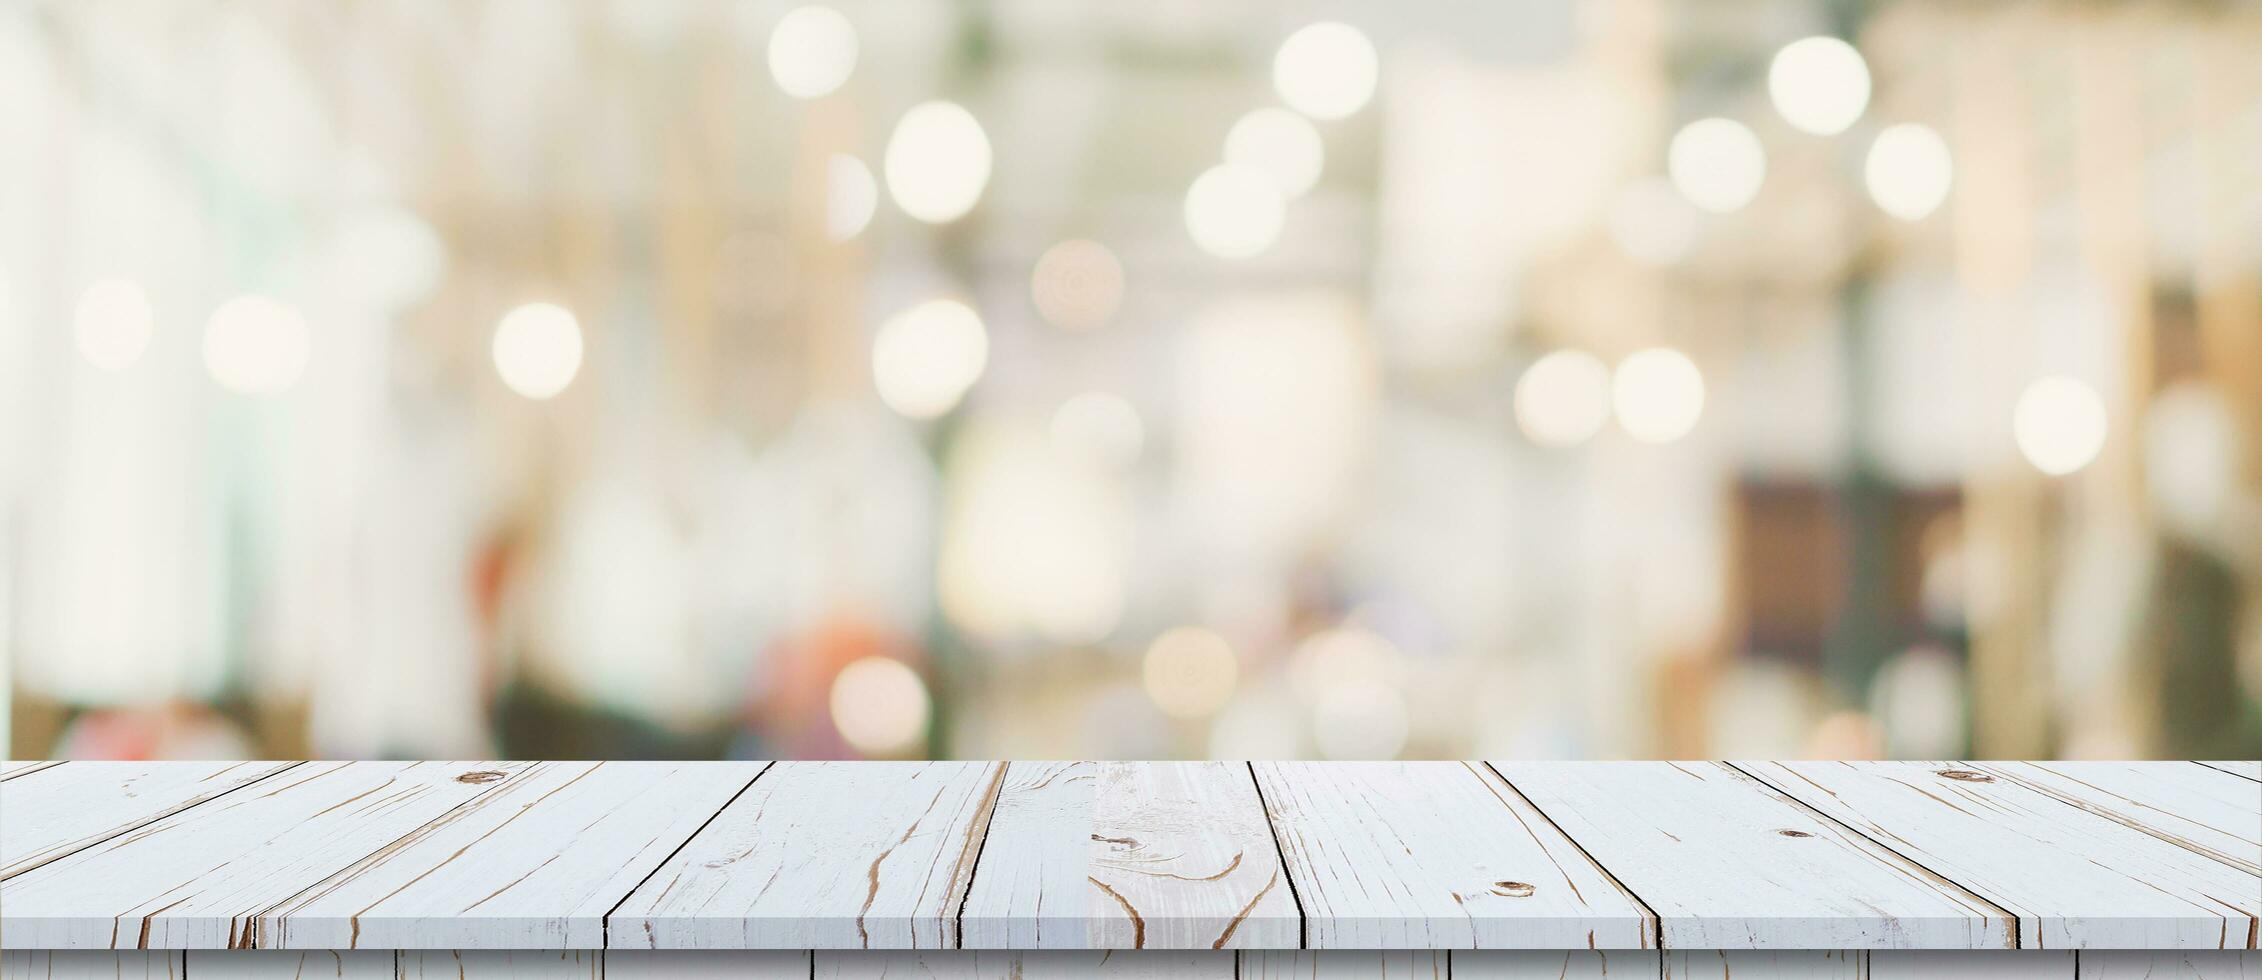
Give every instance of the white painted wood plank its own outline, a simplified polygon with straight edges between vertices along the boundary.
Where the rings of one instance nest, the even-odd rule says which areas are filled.
[[[58,760],[9,760],[0,762],[0,781],[11,779],[47,768],[63,764]]]
[[[2204,761],[2199,764],[2262,782],[2262,761]]]
[[[2140,949],[2253,948],[2262,903],[2262,878],[2067,804],[2031,787],[1954,763],[1793,763],[1751,763],[1743,767],[1789,794],[2019,916],[2021,947],[2058,949]]]
[[[613,948],[949,948],[957,944],[956,915],[963,901],[1006,765],[1002,763],[778,763],[772,767],[625,900],[608,922]]]
[[[1856,950],[1668,950],[1663,953],[1663,977],[1667,980],[1843,980],[1860,980],[1868,976],[1866,952]]]
[[[1482,764],[1440,763],[1255,763],[1255,772],[1306,918],[1306,945],[1312,948],[1637,948],[1655,946],[1654,922],[1639,904]]]
[[[2097,762],[1973,763],[1972,768],[2037,789],[2076,807],[2262,876],[2262,785],[2219,770],[2180,762]]]
[[[2068,950],[1876,950],[1868,952],[1868,977],[1872,980],[2071,980],[2075,972],[2075,952]]]
[[[0,950],[0,980],[177,980],[185,976],[181,953],[177,951],[134,951],[128,952],[92,951]]]
[[[308,763],[250,788],[189,809],[1,882],[0,897],[10,912],[0,923],[0,945],[12,948],[233,948],[247,943],[250,918],[501,783],[523,764],[424,763]]]
[[[1445,980],[1452,974],[1447,950],[1252,950],[1241,953],[1239,972],[1240,980]]]
[[[1250,771],[1243,763],[1016,762],[1009,766],[960,920],[964,949],[1185,949],[1294,948],[1300,940],[1300,918]]]
[[[223,977],[232,980],[395,980],[396,958],[394,951],[352,950],[288,951],[280,950],[234,950],[191,950],[186,953],[186,966],[191,975],[198,977]],[[109,955],[130,956],[132,952],[120,952]]]
[[[604,980],[748,980],[752,978],[778,978],[782,980],[806,980],[811,974],[811,953],[807,951],[735,950],[629,950],[613,949],[604,953]]]
[[[1079,980],[1233,980],[1237,954],[1230,951],[1033,951],[1029,952],[954,950],[932,951],[851,951],[817,950],[814,955],[814,980]]]
[[[27,773],[0,786],[0,878],[11,877],[111,837],[220,796],[292,767],[292,762],[81,762]]]
[[[398,952],[397,973],[398,980],[604,980],[603,950],[402,950]]]
[[[559,949],[604,947],[605,915],[763,770],[764,763],[535,762],[525,771],[255,918],[255,946],[282,949]]]
[[[2254,951],[2192,951],[2170,952],[2104,950],[2079,953],[2078,980],[2262,980],[2262,954]]]
[[[1737,770],[1717,763],[1629,762],[1606,765],[1498,762],[1494,768],[1659,917],[1665,947],[1693,949],[2008,948],[2013,944],[2010,917],[1969,892],[1813,812]]]
[[[1455,950],[1450,953],[1450,976],[1456,980],[1643,980],[1661,975],[1661,954],[1655,950],[1586,950],[1564,951],[1532,950]]]

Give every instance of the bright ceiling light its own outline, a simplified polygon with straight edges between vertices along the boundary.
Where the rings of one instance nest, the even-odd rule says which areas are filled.
[[[939,299],[922,303],[895,315],[882,324],[873,342],[872,362],[875,385],[881,400],[900,414],[913,419],[937,418],[955,407],[980,376],[986,364],[988,349],[986,332],[978,314],[960,302]]]
[[[2018,448],[2031,464],[2047,475],[2062,476],[2076,472],[2095,460],[2101,451],[2108,433],[2108,416],[2101,396],[2087,384],[2069,377],[2055,376],[2037,380],[2024,389],[2013,408],[2013,435]]]
[[[1520,429],[1536,444],[1549,447],[1564,447],[1578,444],[1595,436],[1606,422],[1611,409],[1610,370],[1600,359],[1583,351],[1561,350],[1545,355],[1528,367],[1517,383],[1514,394],[1514,413]]]
[[[1945,202],[1953,182],[1953,161],[1947,144],[1934,130],[1918,124],[1897,124],[1880,131],[1867,156],[1864,178],[1871,197],[1883,211],[1905,221],[1917,221],[1929,215]]]
[[[1373,97],[1378,75],[1378,58],[1372,42],[1357,29],[1339,22],[1320,22],[1305,27],[1288,36],[1276,53],[1273,66],[1273,80],[1276,91],[1290,107],[1314,119],[1329,120],[1345,117],[1364,107]]]
[[[1253,257],[1270,248],[1280,235],[1285,219],[1285,201],[1272,179],[1256,171],[1226,163],[1207,170],[1191,184],[1184,202],[1184,217],[1190,236],[1201,249],[1221,258],[1238,259]]]
[[[583,359],[583,340],[577,319],[568,309],[549,303],[530,303],[511,310],[499,320],[492,340],[491,355],[500,379],[514,392],[532,400],[547,400],[562,391],[576,376]]]
[[[1691,122],[1674,135],[1668,150],[1668,173],[1674,185],[1689,202],[1707,211],[1722,213],[1736,211],[1752,201],[1764,181],[1766,166],[1765,153],[1756,135],[1744,124],[1726,118],[1714,117]]]
[[[883,167],[890,196],[904,212],[923,222],[939,224],[958,219],[970,211],[982,195],[991,174],[993,152],[982,126],[968,110],[952,102],[932,101],[913,107],[899,120],[887,145]]]
[[[796,98],[813,99],[836,91],[852,73],[858,57],[858,37],[851,22],[837,11],[824,6],[804,6],[788,12],[780,19],[769,37],[768,61],[771,74],[782,91]]]
[[[292,388],[302,375],[310,358],[310,341],[306,321],[294,307],[273,298],[247,294],[224,303],[212,313],[204,334],[202,349],[207,372],[222,386],[240,394],[263,395],[280,393]]]
[[[1320,134],[1306,117],[1283,109],[1268,107],[1254,110],[1244,116],[1231,128],[1226,139],[1223,156],[1226,163],[1250,169],[1272,178],[1283,196],[1289,198],[1302,196],[1314,187],[1323,170],[1324,148]]]
[[[1670,348],[1660,347],[1639,351],[1622,360],[1613,378],[1613,400],[1620,426],[1637,440],[1650,443],[1666,443],[1681,438],[1694,428],[1702,413],[1706,388],[1700,371],[1688,357]]]
[[[1818,36],[1799,39],[1780,49],[1771,61],[1768,78],[1769,96],[1780,114],[1795,128],[1811,134],[1828,136],[1843,132],[1864,113],[1871,95],[1871,78],[1864,59],[1852,45],[1835,37]]]

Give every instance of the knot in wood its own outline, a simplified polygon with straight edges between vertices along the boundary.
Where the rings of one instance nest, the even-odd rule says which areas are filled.
[[[491,770],[478,770],[464,773],[454,778],[456,782],[468,784],[483,784],[495,782],[504,779],[506,775],[504,772]]]
[[[1994,781],[1994,777],[1977,771],[1965,769],[1944,769],[1935,773],[1942,778],[1960,781],[1982,783],[1990,783]]]
[[[1777,835],[1793,838],[1810,838],[1814,836],[1812,833],[1794,829],[1782,829],[1777,831]]]
[[[1492,890],[1496,893],[1505,897],[1520,898],[1532,896],[1536,890],[1534,885],[1522,882],[1504,880],[1495,882]]]

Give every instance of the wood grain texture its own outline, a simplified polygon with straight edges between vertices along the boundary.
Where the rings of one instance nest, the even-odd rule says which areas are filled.
[[[1918,865],[1826,819],[1731,767],[1715,763],[1618,763],[1607,766],[1500,762],[1494,767],[1658,915],[1667,949],[2010,948],[2014,942],[2008,913]]]
[[[1742,767],[1798,799],[2019,916],[2021,947],[2057,949],[2139,949],[2252,948],[2257,938],[2257,911],[2262,909],[2262,878],[2066,803],[2029,786],[1956,763],[1753,763]]]
[[[2074,975],[2076,954],[2069,950],[1877,950],[1867,952],[1869,980],[2068,980]]]
[[[1148,763],[1048,762],[1010,764],[960,921],[963,947],[975,949],[1188,949],[1293,948],[1299,943],[1300,917],[1249,769],[1242,763]]]
[[[523,764],[419,763],[307,763],[275,778],[178,813],[1,882],[0,897],[10,912],[0,923],[0,947],[83,949],[100,948],[207,949],[240,947],[249,943],[252,917],[490,789]]]
[[[134,951],[130,952],[92,951],[0,950],[0,980],[181,980],[185,975],[181,952],[176,951]]]
[[[187,952],[185,964],[190,974],[197,977],[224,977],[230,980],[393,980],[396,973],[395,951],[348,950],[290,951],[253,949],[249,950],[192,950]]]
[[[2262,782],[2262,761],[2204,761],[2199,764]]]
[[[605,975],[602,950],[400,950],[397,959],[397,977],[401,980],[603,980]]]
[[[1450,976],[1456,980],[1632,980],[1659,977],[1662,969],[1661,956],[1657,950],[1587,950],[1565,951],[1529,950],[1457,950],[1450,953]]]
[[[807,980],[812,971],[810,951],[732,950],[615,950],[604,953],[604,980],[752,980],[756,978],[777,978],[781,980]]]
[[[228,793],[292,767],[292,762],[198,762],[192,763],[82,762],[31,771],[0,786],[0,879],[11,877],[109,838]]]
[[[56,760],[9,760],[0,762],[0,781],[3,781],[62,764]]]
[[[599,949],[606,944],[604,916],[762,771],[764,763],[535,762],[526,770],[255,918],[255,946],[282,949]]]
[[[2262,876],[2262,785],[2206,766],[2118,762],[1973,763],[1973,768],[2039,790],[2073,806],[2235,866],[2250,873]]]
[[[1237,954],[1229,951],[1037,951],[1025,952],[957,950],[931,951],[843,951],[821,950],[814,952],[813,980],[1234,980]]]
[[[958,938],[955,917],[964,900],[1006,767],[1003,763],[778,763],[768,770],[621,904],[608,921],[614,948],[814,948],[925,949],[954,947]]]
[[[2254,951],[2187,951],[2175,953],[2112,950],[2082,952],[2078,958],[2077,980],[2262,980],[2262,954]]]
[[[1663,980],[1862,980],[1868,976],[1867,954],[1861,950],[1678,950],[1668,949],[1663,954]]]
[[[1639,948],[1655,946],[1654,922],[1645,910],[1542,816],[1480,764],[1442,763],[1256,763],[1254,768],[1306,920],[1306,945],[1311,948],[1422,949],[1449,948]]]
[[[1243,980],[1445,980],[1451,975],[1450,952],[1442,950],[1254,950],[1241,953],[1238,976]]]

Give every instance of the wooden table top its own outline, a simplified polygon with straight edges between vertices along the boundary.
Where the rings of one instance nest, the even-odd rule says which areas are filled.
[[[2257,949],[2262,908],[2262,762],[1775,762],[1761,763],[441,762],[33,763],[0,763],[0,945],[12,949],[1298,949]]]

